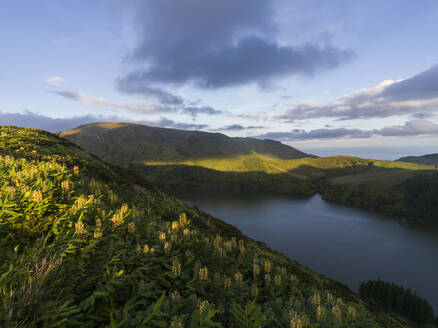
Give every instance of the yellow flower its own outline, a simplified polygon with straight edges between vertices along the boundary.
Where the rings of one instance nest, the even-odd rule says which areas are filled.
[[[136,229],[136,225],[135,222],[129,222],[128,227],[128,232],[132,234],[135,233]]]
[[[274,276],[274,282],[275,286],[280,286],[281,284],[281,276],[277,274]]]
[[[171,243],[169,242],[165,242],[164,247],[164,251],[166,255],[169,255],[171,251]]]
[[[272,265],[271,261],[267,260],[265,260],[264,263],[264,270],[266,273],[270,273],[271,271]]]
[[[208,269],[207,267],[203,267],[199,269],[199,279],[204,281],[208,280]]]
[[[82,221],[77,221],[75,224],[75,234],[77,235],[81,235],[86,233],[85,225],[84,225]]]
[[[33,202],[36,202],[37,203],[42,201],[43,197],[42,192],[40,191],[34,191],[32,194],[32,198]]]
[[[175,277],[179,277],[181,274],[181,263],[180,263],[177,261],[173,261],[172,264],[172,273]]]

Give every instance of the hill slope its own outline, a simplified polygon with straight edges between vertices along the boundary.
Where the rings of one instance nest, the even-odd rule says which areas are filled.
[[[69,140],[102,159],[116,164],[125,166],[134,163],[146,161],[178,161],[199,158],[226,158],[241,155],[248,155],[254,152],[282,159],[290,159],[314,156],[301,152],[291,147],[272,140],[261,140],[250,138],[231,138],[219,133],[210,133],[198,131],[189,131],[151,127],[142,125],[119,123],[95,123],[77,127],[71,130],[60,132],[59,135]]]
[[[313,272],[293,261],[244,236],[235,228],[150,187],[140,176],[102,162],[66,140],[43,131],[0,126],[0,207],[0,325],[10,327],[306,327],[414,327],[409,322],[376,309],[371,312],[369,306],[346,287]]]
[[[438,153],[434,153],[436,154],[429,154],[421,156],[411,156],[403,157],[397,160],[398,161],[416,163],[420,164],[433,165],[438,165]]]

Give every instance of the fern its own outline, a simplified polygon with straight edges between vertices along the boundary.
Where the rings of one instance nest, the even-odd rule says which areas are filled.
[[[267,323],[267,319],[265,315],[261,310],[259,306],[258,307],[254,301],[243,307],[239,304],[233,303],[232,307],[230,311],[231,315],[231,319],[230,326],[234,328],[260,328]]]

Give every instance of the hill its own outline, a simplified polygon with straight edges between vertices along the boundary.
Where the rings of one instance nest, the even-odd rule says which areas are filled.
[[[272,140],[261,140],[250,138],[232,138],[219,133],[212,133],[197,131],[189,131],[152,127],[134,124],[116,123],[96,123],[80,126],[74,129],[60,132],[59,136],[63,137],[82,147],[89,152],[106,161],[116,164],[125,166],[135,163],[146,161],[180,161],[198,158],[227,158],[242,155],[248,155],[254,152],[282,159],[291,159],[315,156],[301,152],[294,148]]]
[[[438,204],[436,200],[438,196],[438,173],[431,167],[427,169],[409,170],[397,168],[389,169],[374,167],[365,171],[355,174],[332,177],[326,181],[328,182],[321,186],[320,192],[324,199],[350,206],[368,209],[389,215],[403,222],[427,223],[428,224],[438,225]]]
[[[265,246],[246,237],[237,229],[153,188],[140,175],[105,163],[64,139],[43,131],[10,127],[0,127],[0,250],[0,325],[7,327],[355,327],[414,327],[409,321],[371,306],[343,285],[315,273]]]
[[[436,154],[429,154],[421,156],[411,156],[403,157],[397,160],[398,161],[416,163],[420,164],[433,165],[438,165],[438,153],[434,153]]]
[[[229,138],[223,135],[192,131],[182,131],[116,123],[102,123],[88,125],[59,133],[87,150],[113,164],[120,164],[141,173],[153,185],[175,196],[182,196],[188,194],[239,194],[246,193],[261,194],[279,194],[295,197],[308,197],[319,192],[325,199],[350,206],[366,208],[387,214],[401,220],[432,223],[438,224],[437,206],[434,201],[429,199],[437,192],[435,186],[434,166],[430,165],[397,161],[379,161],[347,156],[335,156],[324,158],[307,157],[297,158],[288,158],[295,156],[306,156],[291,147],[270,141],[263,141],[247,138]],[[252,142],[258,147],[249,147]]]

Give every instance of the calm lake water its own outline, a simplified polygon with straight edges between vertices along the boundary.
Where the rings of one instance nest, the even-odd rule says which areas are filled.
[[[379,278],[396,283],[416,291],[418,295],[428,300],[438,315],[438,230],[405,225],[379,215],[326,202],[318,194],[307,200],[296,200],[284,198],[222,198],[214,197],[185,199],[186,203],[198,206],[201,209],[237,227],[244,233],[254,239],[262,241],[271,247],[317,272],[346,284],[356,292],[360,281]]]

